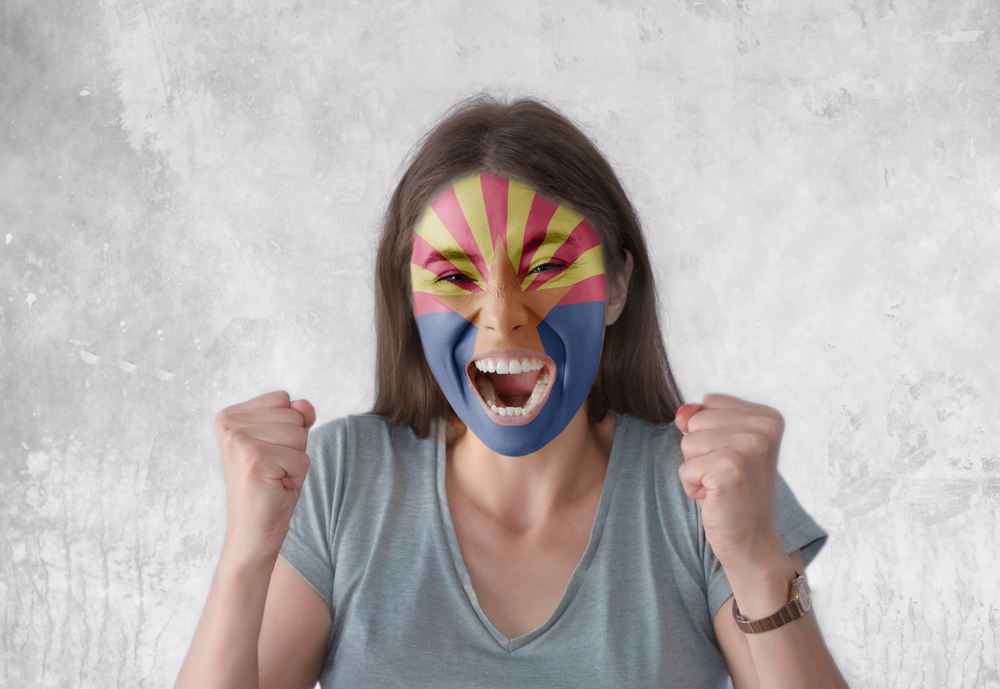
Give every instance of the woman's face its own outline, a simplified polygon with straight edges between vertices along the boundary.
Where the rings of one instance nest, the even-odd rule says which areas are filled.
[[[429,365],[452,407],[469,429],[491,449],[506,456],[523,456],[544,447],[564,429],[586,399],[597,372],[605,321],[605,280],[600,241],[594,229],[578,214],[509,179],[483,173],[459,180],[438,194],[426,207],[414,234],[411,264],[413,299],[418,328]]]

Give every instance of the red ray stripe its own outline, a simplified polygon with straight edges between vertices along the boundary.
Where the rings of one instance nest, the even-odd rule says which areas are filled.
[[[429,264],[436,263],[443,263],[452,268],[456,273],[461,271],[447,259],[425,239],[418,234],[414,234],[412,252],[412,263],[416,264],[442,274],[440,268],[444,266],[438,266],[434,268],[428,268]]]
[[[600,245],[600,240],[595,231],[586,220],[582,220],[572,231],[566,242],[559,248],[553,256],[553,262],[558,262],[570,264],[586,251]]]
[[[526,291],[530,291],[539,289],[549,281],[562,273],[562,270],[554,270],[536,274]]]
[[[485,173],[480,176],[481,184],[494,250],[499,251],[501,246],[506,252],[507,242],[506,238],[507,226],[509,180],[492,174]]]
[[[415,317],[430,313],[445,312],[449,312],[454,310],[432,295],[424,292],[415,292],[413,293]]]
[[[528,247],[534,247],[522,253],[518,275],[525,275],[529,268],[534,255],[544,239],[550,221],[558,208],[557,204],[537,193],[533,197],[532,205],[527,219],[523,246]]]
[[[584,279],[572,286],[565,296],[559,301],[557,305],[562,305],[598,301],[603,301],[605,298],[605,282],[604,275],[596,275]]]
[[[451,235],[480,272],[484,279],[488,279],[488,268],[485,264],[470,228],[459,203],[453,187],[449,186],[438,195],[431,204],[432,208]]]
[[[586,220],[582,220],[571,232],[564,243],[560,246],[552,257],[551,262],[569,266],[573,264],[584,252],[600,245],[600,240],[590,224]],[[538,289],[563,271],[551,271],[538,274],[528,287],[529,290]]]
[[[424,267],[441,276],[462,272],[463,271],[450,261],[421,236],[415,234],[413,243],[412,256],[412,263]],[[459,285],[465,290],[471,292],[482,292],[481,286],[470,281]]]

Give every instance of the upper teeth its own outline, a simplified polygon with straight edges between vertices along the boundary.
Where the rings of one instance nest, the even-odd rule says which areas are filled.
[[[474,363],[477,369],[483,372],[506,374],[516,374],[541,369],[544,365],[543,361],[535,358],[509,359],[511,360],[498,359],[496,360],[487,358],[475,361]]]

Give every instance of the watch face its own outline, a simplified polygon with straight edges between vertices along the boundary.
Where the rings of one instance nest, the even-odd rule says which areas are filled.
[[[797,585],[794,599],[800,613],[804,615],[811,609],[811,592],[804,576],[801,576],[797,581]]]

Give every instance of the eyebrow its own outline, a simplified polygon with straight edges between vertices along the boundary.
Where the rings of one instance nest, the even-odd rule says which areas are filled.
[[[457,267],[458,263],[471,260],[466,253],[459,248],[446,248],[443,250],[436,249],[425,258],[421,265],[425,269],[434,264],[446,261]]]
[[[571,230],[567,232],[558,229],[558,231],[535,234],[532,238],[526,239],[522,251],[522,255],[534,256],[538,249],[547,244],[555,244],[559,247],[566,245],[577,248],[581,248],[581,242],[578,234]]]

